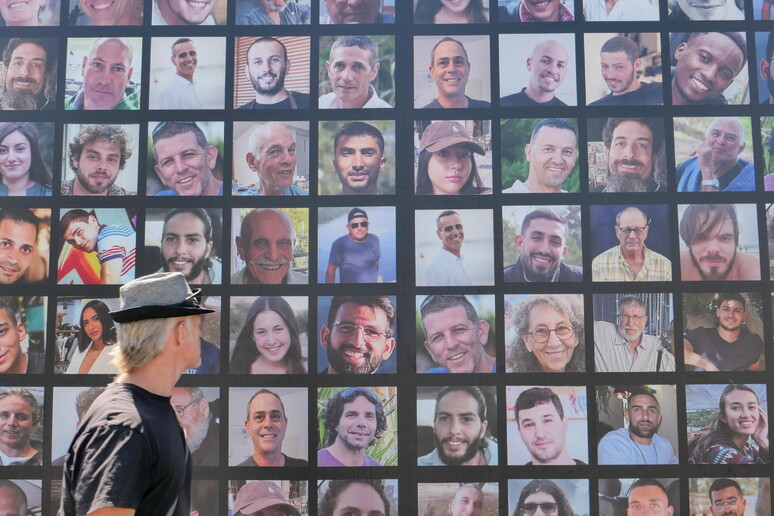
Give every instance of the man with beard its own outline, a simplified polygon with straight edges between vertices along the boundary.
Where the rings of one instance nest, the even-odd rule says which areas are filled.
[[[263,36],[255,40],[248,49],[246,53],[246,62],[244,70],[255,91],[255,98],[249,102],[238,107],[238,109],[308,109],[310,105],[310,94],[288,91],[284,85],[286,76],[290,71],[292,64],[287,55],[287,49],[283,43],[274,37]]]
[[[369,36],[352,35],[338,37],[331,47],[329,57],[325,63],[331,91],[322,95],[319,99],[319,109],[329,109],[393,108],[390,104],[381,98],[372,83],[377,77],[380,69],[380,65],[377,45]]]
[[[152,10],[153,8],[152,25],[216,25],[215,18],[211,14],[218,0],[202,0],[197,2],[193,2],[186,0],[153,0]]]
[[[685,281],[761,280],[759,258],[752,254],[738,251],[740,229],[735,206],[731,204],[691,204],[686,209],[679,224],[679,234],[689,250],[680,251],[681,279]]]
[[[708,327],[700,326],[686,331],[683,340],[686,366],[692,366],[686,370],[703,371],[756,371],[761,368],[763,355],[763,342],[760,336],[750,332],[746,325],[748,314],[746,310],[746,302],[743,296],[737,293],[721,293],[715,302],[716,306],[715,315],[717,319],[717,327]]]
[[[627,410],[628,428],[620,428],[607,433],[600,441],[598,447],[598,464],[603,465],[619,465],[628,464],[649,465],[678,464],[671,442],[657,434],[662,421],[659,403],[653,394],[649,393],[639,392],[630,395],[627,402]]]
[[[567,106],[567,104],[555,96],[556,91],[562,83],[568,70],[570,62],[568,52],[560,42],[555,40],[550,40],[542,42],[535,46],[530,57],[526,60],[526,65],[529,76],[528,84],[520,92],[500,98],[500,107],[520,107]]]
[[[645,118],[608,118],[602,132],[605,160],[609,173],[602,184],[594,185],[593,180],[590,185],[590,192],[646,192],[661,191],[666,181],[656,176],[656,165],[664,144],[663,122],[659,119]]]
[[[0,110],[53,110],[55,106],[57,75],[55,67],[57,61],[49,49],[54,46],[52,40],[40,38],[13,38],[8,41],[4,49],[2,58],[3,62],[2,89],[0,89]]]
[[[175,68],[175,74],[166,84],[160,94],[156,105],[150,105],[151,109],[174,109],[178,110],[195,109],[203,109],[194,80],[194,74],[198,65],[198,54],[194,42],[189,38],[179,38],[171,46],[171,62]]]
[[[481,389],[475,386],[451,386],[442,388],[436,396],[433,432],[435,449],[427,455],[418,457],[418,466],[481,466],[498,464],[498,446],[495,440],[486,436],[488,424],[486,399]]]
[[[705,134],[704,140],[696,144],[691,151],[690,158],[677,165],[676,174],[678,179],[677,192],[755,191],[755,173],[753,164],[739,157],[740,153],[745,149],[745,134],[741,122],[735,117],[719,117],[712,120]]]
[[[474,307],[465,296],[455,296],[433,295],[425,298],[420,307],[421,322],[425,337],[424,346],[431,359],[438,365],[429,369],[426,373],[496,373],[496,358],[488,355],[484,349],[488,341],[490,326],[486,320],[480,319]]]
[[[327,356],[328,366],[318,374],[373,374],[377,372],[381,364],[391,356],[396,344],[394,336],[396,311],[389,298],[385,296],[334,296],[331,300],[326,325],[322,326],[320,333],[320,343]]]
[[[248,167],[258,175],[258,181],[253,188],[236,191],[236,186],[233,195],[252,196],[308,196],[309,192],[293,184],[295,177],[297,158],[295,136],[286,126],[278,122],[270,122],[254,129],[249,136],[249,151],[245,157]]]
[[[40,221],[31,210],[24,208],[5,208],[0,211],[0,285],[8,285],[16,283],[24,283],[24,276],[30,268],[37,253],[37,243]]]
[[[761,105],[774,104],[774,67],[771,66],[771,60],[774,59],[774,32],[768,33],[765,55],[761,57],[759,65],[759,71],[761,78],[767,83],[767,92],[762,87],[760,94],[765,96],[761,102]],[[765,2],[764,4],[769,6],[770,9],[772,5],[771,3]]]
[[[202,208],[176,208],[169,211],[165,216],[162,231],[160,246],[162,266],[157,272],[182,272],[189,284],[221,284],[222,272],[222,265],[220,259],[212,255],[213,243],[212,239],[213,233],[212,221],[206,210]]]
[[[336,270],[339,269],[339,283],[376,283],[378,279],[378,273],[381,254],[380,241],[377,235],[369,232],[369,220],[366,212],[359,208],[352,208],[348,214],[347,230],[348,234],[341,237],[334,241],[331,247],[325,279],[325,283],[334,283],[336,278]]]
[[[645,478],[641,478],[634,481],[629,489],[627,500],[627,516],[674,516],[674,508],[669,502],[668,494],[664,487],[658,480]]]
[[[489,102],[470,98],[464,93],[469,79],[471,66],[466,49],[461,42],[450,37],[445,37],[434,46],[431,55],[431,63],[429,72],[437,87],[438,97],[423,107],[435,109],[442,108],[488,108],[492,105]]]
[[[509,282],[575,282],[582,281],[583,277],[582,267],[563,263],[563,259],[567,256],[569,249],[566,242],[568,227],[567,221],[560,215],[549,208],[539,208],[528,213],[524,218],[521,225],[520,233],[515,236],[514,243],[520,254],[517,263],[504,267],[504,281]]]
[[[713,516],[744,516],[746,509],[747,501],[738,482],[732,479],[726,478],[720,478],[713,481],[709,489],[710,509]]]
[[[616,216],[615,234],[621,244],[604,251],[594,258],[592,262],[592,281],[672,281],[671,261],[662,255],[647,248],[645,244],[649,232],[650,222],[646,214],[637,207],[627,207],[620,211]]]
[[[594,321],[595,365],[595,372],[668,372],[675,371],[675,360],[673,355],[662,347],[661,339],[656,336],[645,334],[644,329],[648,322],[646,305],[639,297],[627,296],[620,300],[618,304],[617,325],[606,321]]]
[[[244,0],[238,3],[237,8],[236,21],[237,25],[292,25],[309,24],[311,17],[311,6],[302,4],[289,0]]]
[[[387,429],[387,420],[382,402],[374,392],[364,387],[352,387],[337,392],[328,398],[321,421],[327,434],[327,447],[318,451],[317,457],[318,467],[344,467],[381,466],[382,464],[365,453],[367,448],[374,445]]]
[[[663,105],[663,90],[662,83],[658,82],[643,83],[637,79],[638,72],[642,69],[639,46],[631,38],[624,36],[615,36],[604,43],[600,49],[601,63],[601,73],[611,93],[589,104],[591,106]]]
[[[65,101],[65,110],[138,110],[140,106],[140,88],[129,84],[133,75],[133,64],[134,51],[129,40],[122,38],[96,38],[87,56],[83,57],[81,72],[83,83],[79,90]]]
[[[125,189],[115,184],[119,174],[124,168],[132,153],[130,145],[130,137],[122,127],[117,125],[85,125],[78,134],[68,146],[68,163],[77,177],[61,182],[61,195],[94,196],[124,196],[129,194]]]
[[[437,253],[431,262],[425,268],[425,286],[464,286],[471,285],[471,281],[466,269],[461,253],[461,249],[464,241],[464,226],[458,212],[451,210],[445,210],[436,217],[437,227],[436,233],[442,244],[442,248]]]
[[[267,389],[261,389],[254,394],[248,402],[246,410],[245,430],[252,442],[254,451],[252,455],[237,466],[270,467],[308,467],[307,460],[290,457],[281,452],[288,425],[288,420],[283,402],[277,394]]]
[[[210,405],[201,388],[197,387],[173,387],[170,402],[178,415],[182,426],[185,432],[186,442],[193,458],[193,466],[218,466],[218,448],[219,424],[210,414]]]
[[[333,168],[341,183],[341,195],[378,195],[378,182],[379,174],[384,171],[387,159],[384,155],[385,140],[380,130],[368,123],[355,121],[347,123],[340,128],[334,139],[334,149]]]
[[[533,387],[520,393],[514,406],[515,423],[522,440],[533,459],[524,465],[586,465],[583,461],[572,458],[567,449],[566,436],[569,430],[569,423],[565,418],[564,409],[558,395],[548,387]]]

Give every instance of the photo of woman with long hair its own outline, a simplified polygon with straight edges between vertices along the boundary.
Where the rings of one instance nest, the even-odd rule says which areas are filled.
[[[455,24],[488,23],[489,19],[488,9],[484,8],[482,0],[418,0],[414,14],[414,22],[417,24]]]
[[[118,370],[112,363],[112,358],[109,348],[117,342],[117,336],[115,324],[109,314],[110,308],[101,300],[92,300],[85,304],[81,312],[77,347],[74,351],[67,368],[66,374],[118,374]]]
[[[36,129],[32,124],[25,122],[6,122],[0,124],[0,196],[52,196],[51,186],[52,182],[51,174],[42,155]]]
[[[568,516],[576,516],[567,498],[564,493],[558,485],[550,480],[540,479],[536,479],[528,483],[522,490],[512,516],[532,516],[538,514],[545,515]]]

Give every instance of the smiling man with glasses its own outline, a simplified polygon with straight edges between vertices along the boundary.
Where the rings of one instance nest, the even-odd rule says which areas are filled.
[[[709,489],[709,496],[711,504],[710,509],[713,516],[744,516],[746,508],[747,501],[742,492],[740,485],[734,480],[726,478],[719,478],[712,483]]]
[[[381,255],[380,241],[377,235],[368,232],[370,224],[367,213],[359,208],[353,208],[348,214],[347,230],[348,234],[337,239],[332,243],[326,274],[326,283],[335,283],[337,268],[339,272],[339,283],[376,283],[379,278],[378,272]]]

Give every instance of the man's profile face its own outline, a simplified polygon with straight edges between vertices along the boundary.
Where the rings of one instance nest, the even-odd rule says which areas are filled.
[[[218,152],[216,147],[210,145],[206,148],[202,148],[197,141],[195,133],[189,131],[158,140],[154,145],[157,162],[155,169],[161,182],[180,196],[191,196],[202,195],[213,178],[212,170],[216,167]]]
[[[6,26],[31,26],[38,25],[38,15],[46,0],[29,0],[24,2],[20,2],[15,0],[0,0],[0,15],[5,22]]]
[[[673,516],[674,511],[673,507],[669,505],[667,497],[663,490],[657,486],[640,486],[630,491],[628,498],[627,516]]]
[[[647,439],[656,434],[660,426],[662,419],[658,402],[652,396],[646,395],[637,395],[631,398],[627,411],[629,421],[628,428],[631,433],[638,437]]]
[[[559,458],[565,447],[565,435],[569,429],[569,423],[560,417],[553,403],[549,401],[538,404],[531,408],[518,410],[516,416],[518,431],[524,443],[531,455],[535,464],[548,464]]]
[[[530,73],[529,78],[529,84],[535,90],[542,92],[554,92],[562,83],[568,68],[569,60],[567,52],[559,42],[555,41],[546,41],[536,46],[530,58],[527,59],[527,69]],[[558,0],[549,0],[549,5],[555,2],[558,6]],[[533,0],[528,0],[524,5],[528,4]]]
[[[281,284],[290,268],[293,257],[294,243],[292,237],[292,228],[288,225],[283,217],[271,211],[264,211],[259,213],[248,214],[249,220],[249,235],[237,237],[236,242],[240,258],[246,262],[249,271],[260,284]]]
[[[352,402],[348,402],[343,405],[342,414],[337,427],[337,440],[351,451],[364,451],[369,445],[374,438],[377,428],[377,422],[376,409],[373,403],[363,396],[358,396]]]
[[[727,299],[722,302],[716,311],[719,326],[725,330],[730,331],[735,331],[741,329],[744,324],[747,320],[748,315],[745,310],[745,306],[737,300],[731,299]]]
[[[78,157],[73,156],[71,164],[77,176],[77,180],[82,187],[91,194],[99,195],[105,193],[116,181],[120,172],[121,148],[118,142],[102,139],[97,139],[83,145],[81,153]]]
[[[352,334],[342,330],[342,325],[337,325],[330,328],[326,325],[321,328],[321,344],[326,351],[329,365],[337,374],[368,374],[375,373],[383,361],[390,357],[395,347],[395,339],[387,336],[389,329],[388,317],[382,308],[349,303],[343,303],[338,309],[335,316],[335,321],[349,325],[362,326],[364,330],[356,329]],[[372,330],[367,335],[366,330]]]
[[[0,285],[12,284],[18,281],[27,271],[36,252],[35,244],[37,237],[37,232],[33,223],[21,222],[6,218],[0,221]]]
[[[12,53],[8,68],[5,71],[5,77],[4,84],[7,91],[21,92],[36,96],[41,93],[45,85],[47,54],[42,46],[27,42],[17,46]]]
[[[712,32],[699,35],[686,42],[680,44],[675,51],[675,57],[677,61],[674,71],[673,83],[685,102],[680,103],[699,104],[719,96],[730,85],[734,78],[742,69],[744,62],[744,57],[741,51],[729,37],[717,32]]]
[[[255,171],[258,175],[262,184],[267,186],[269,191],[263,192],[269,196],[274,190],[286,188],[293,184],[297,160],[296,151],[296,143],[294,137],[284,126],[274,124],[268,132],[263,133],[258,150],[258,155],[248,152],[246,159],[251,170]]]
[[[26,504],[17,491],[11,488],[3,487],[0,490],[0,513],[4,516],[26,516],[28,513]]]
[[[373,68],[370,63],[371,55],[370,51],[362,49],[357,46],[346,47],[341,46],[332,51],[326,66],[332,89],[338,99],[344,102],[351,102],[357,100],[362,100],[363,106],[368,98],[370,84],[376,77],[380,67],[378,62]]]
[[[248,418],[245,422],[245,429],[253,443],[254,450],[260,454],[270,455],[280,453],[287,429],[288,420],[277,397],[268,393],[262,393],[255,396],[251,402],[248,411]]]
[[[560,188],[574,168],[577,156],[577,140],[575,134],[569,130],[555,127],[543,126],[535,136],[534,144],[528,142],[525,147],[526,160],[530,163],[529,170],[529,175],[536,178],[545,188],[550,189]]]
[[[605,156],[611,176],[615,176],[631,178],[636,182],[637,178],[642,181],[649,180],[653,171],[653,157],[654,139],[653,134],[648,126],[636,121],[628,120],[618,124],[613,131],[610,148],[605,147]],[[636,189],[632,187],[622,191]]]
[[[23,355],[21,349],[20,343],[26,336],[26,331],[24,326],[21,322],[15,323],[6,309],[0,307],[0,374],[23,372],[18,370]]]
[[[198,25],[203,23],[211,13],[217,0],[198,0],[195,2],[187,0],[157,0],[161,3],[167,3],[169,10],[176,16],[176,20],[169,25]]]
[[[109,25],[121,25],[129,17],[132,7],[132,0],[114,0],[106,2],[105,0],[80,0],[79,3],[81,9],[94,26]]]
[[[451,505],[451,510],[452,516],[480,516],[483,510],[484,496],[480,490],[470,486],[462,486],[457,491]]]
[[[337,24],[366,24],[375,22],[379,13],[380,0],[324,0],[325,6],[332,23]]]
[[[488,339],[489,324],[483,320],[476,322],[470,320],[463,306],[454,306],[438,312],[428,313],[422,320],[422,324],[426,337],[424,346],[433,361],[452,373],[471,373],[475,371],[484,353],[484,347]]]
[[[710,492],[711,503],[710,510],[714,516],[744,516],[746,508],[746,500],[734,486],[729,486],[722,489]]]
[[[708,130],[705,136],[705,144],[712,149],[711,158],[713,163],[728,165],[732,165],[736,163],[739,155],[745,147],[743,130],[738,122],[732,119],[719,119],[714,121]]]
[[[638,58],[633,62],[630,61],[626,52],[622,51],[616,52],[601,52],[601,68],[602,76],[611,92],[614,94],[623,94],[635,90],[640,85],[635,83],[636,75],[641,67],[641,62]]]
[[[356,216],[348,221],[347,228],[350,238],[357,242],[364,242],[368,233],[369,223],[368,218],[361,216]]]
[[[720,225],[715,227],[711,233],[701,233],[699,227],[689,247],[689,251],[693,262],[697,268],[703,280],[722,280],[726,278],[732,269],[736,257],[737,247],[733,221],[727,216]],[[710,221],[715,212],[707,212],[707,219]]]
[[[82,220],[76,220],[70,224],[64,233],[63,240],[82,252],[87,253],[95,252],[97,249],[97,239],[100,228],[98,221],[94,216],[90,215],[86,221]]]
[[[384,502],[379,494],[373,486],[363,483],[354,481],[342,490],[337,497],[334,509],[332,514],[337,516],[341,515],[350,516],[387,516],[386,508]]]
[[[439,222],[440,227],[436,232],[438,237],[441,241],[444,249],[450,252],[460,252],[464,239],[464,227],[461,218],[456,214],[451,214],[441,218]]]
[[[621,214],[615,229],[616,235],[620,243],[621,249],[624,253],[640,253],[643,249],[648,235],[649,227],[646,219],[640,211],[629,210]]]
[[[198,56],[196,48],[192,41],[185,41],[174,46],[174,54],[171,58],[171,61],[175,68],[177,75],[184,77],[192,77],[198,65]]]
[[[644,308],[636,303],[629,303],[619,308],[618,321],[618,333],[628,342],[633,342],[638,341],[643,333],[648,320]]]
[[[562,222],[542,218],[534,218],[522,232],[515,237],[515,244],[520,253],[519,259],[524,269],[525,274],[530,281],[551,281],[565,256],[569,250],[565,240],[567,229]]]
[[[247,63],[245,71],[257,93],[264,95],[273,95],[281,91],[284,87],[285,78],[290,69],[290,62],[286,57],[284,47],[278,41],[262,41],[252,45],[247,54]]]
[[[438,44],[433,53],[433,63],[430,69],[430,73],[438,88],[439,96],[451,98],[457,98],[464,95],[470,72],[470,65],[464,48],[459,44],[453,41],[445,41]]]
[[[361,135],[357,136],[340,136],[333,160],[333,166],[343,187],[354,194],[367,193],[375,187],[380,173],[384,171],[386,160],[375,138],[369,135]]]
[[[29,444],[30,437],[37,424],[33,421],[32,408],[26,400],[16,395],[8,395],[0,400],[0,450],[6,453],[11,450],[24,450]]]
[[[554,22],[559,21],[559,12],[560,0],[525,0],[522,4],[528,13],[534,17],[539,21],[544,22]]]
[[[112,110],[122,99],[133,72],[130,59],[130,50],[117,40],[111,39],[92,49],[89,56],[84,57],[82,67],[84,98],[84,109]]]
[[[196,280],[202,272],[210,255],[213,243],[206,240],[204,223],[196,214],[183,212],[172,216],[164,226],[161,241],[162,264],[165,271],[183,273],[189,282]]]
[[[442,397],[438,402],[435,409],[434,432],[435,445],[441,459],[445,464],[454,466],[463,465],[475,458],[482,448],[482,443],[488,425],[488,421],[482,421],[479,416],[480,408],[476,399],[465,391],[451,391]]]

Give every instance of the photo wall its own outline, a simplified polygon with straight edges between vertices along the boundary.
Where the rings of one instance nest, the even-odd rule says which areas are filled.
[[[273,509],[300,515],[628,515],[772,515],[768,393],[772,335],[774,263],[774,34],[770,1],[533,0],[118,0],[100,7],[85,0],[0,2],[0,490],[0,501],[23,514],[57,514],[69,443],[94,400],[118,372],[111,361],[118,334],[108,312],[119,308],[119,286],[146,274],[181,271],[214,312],[201,318],[201,364],[186,371],[171,396],[194,461],[191,515],[250,515]]]

